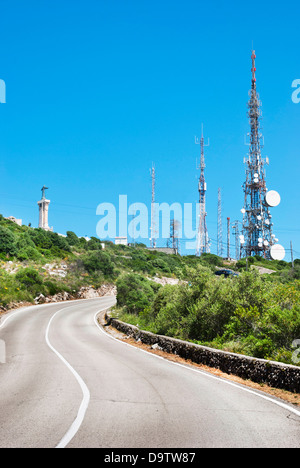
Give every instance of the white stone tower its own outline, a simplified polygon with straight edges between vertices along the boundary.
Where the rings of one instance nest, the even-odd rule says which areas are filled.
[[[45,190],[49,188],[44,186],[43,186],[41,190],[42,190],[42,198],[41,200],[37,202],[39,207],[39,228],[41,228],[45,230],[51,230],[51,228],[49,228],[48,221],[48,210],[50,202],[50,200],[46,199],[45,194]]]

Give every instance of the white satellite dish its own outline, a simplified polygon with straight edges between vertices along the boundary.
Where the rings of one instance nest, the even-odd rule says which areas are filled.
[[[273,207],[279,205],[281,199],[279,193],[273,190],[271,190],[267,192],[265,196],[265,200],[268,206]]]
[[[285,251],[284,247],[279,244],[276,244],[271,247],[270,252],[271,258],[275,260],[283,260],[283,259],[285,256]]]

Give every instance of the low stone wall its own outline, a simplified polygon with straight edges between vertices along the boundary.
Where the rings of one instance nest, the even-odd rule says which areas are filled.
[[[160,335],[138,329],[137,327],[130,325],[111,317],[107,317],[107,323],[120,331],[133,338],[151,346],[155,345],[164,351],[175,354],[183,358],[188,359],[196,363],[219,369],[226,373],[235,375],[245,379],[249,379],[255,382],[268,384],[269,386],[286,390],[300,394],[300,367],[285,364],[277,362],[260,359],[227,352]]]

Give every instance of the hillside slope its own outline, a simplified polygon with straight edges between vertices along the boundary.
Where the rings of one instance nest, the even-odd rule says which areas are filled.
[[[295,268],[291,269],[291,264],[283,261],[270,261],[254,257],[238,261],[229,262],[212,254],[204,254],[200,257],[173,255],[149,250],[142,244],[131,247],[101,241],[94,236],[88,241],[69,231],[65,237],[58,234],[24,226],[20,226],[0,216],[0,313],[20,305],[81,298],[87,298],[117,293],[117,307],[115,311],[124,320],[154,332],[185,339],[235,352],[294,363],[293,345],[300,337],[300,260],[295,260]],[[237,271],[240,275],[227,278],[215,275],[216,270],[225,268]],[[260,274],[267,271],[272,274]]]
[[[199,265],[208,267],[212,272],[217,268],[232,268],[241,272],[247,267],[244,259],[229,265],[226,261],[214,255],[205,254],[198,258],[194,256],[182,256],[170,255],[160,252],[150,251],[142,244],[138,244],[134,247],[115,245],[110,242],[104,242],[105,248],[101,247],[102,242],[94,236],[88,241],[84,238],[79,238],[73,231],[67,231],[66,238],[56,233],[18,225],[0,215],[0,307],[4,310],[23,301],[33,303],[38,296],[81,297],[80,293],[89,289],[99,290],[105,284],[114,285],[119,276],[125,273],[137,273],[146,277],[156,277],[157,283],[165,284],[174,279],[189,280],[190,270],[194,270]],[[248,264],[268,268],[276,272],[271,276],[276,276],[279,280],[289,281],[300,277],[300,261],[296,260],[296,269],[292,270],[290,264],[286,262],[272,262],[261,259],[250,258]],[[157,279],[160,277],[170,278],[170,281]]]

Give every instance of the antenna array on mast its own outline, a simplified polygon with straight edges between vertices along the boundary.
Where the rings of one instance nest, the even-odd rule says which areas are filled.
[[[153,248],[157,247],[156,246],[156,233],[155,212],[155,168],[153,164],[152,165],[152,169],[150,169],[150,171],[152,182],[152,190],[151,211],[151,226],[150,231],[151,229],[150,246]]]
[[[246,166],[246,180],[243,185],[244,193],[244,206],[241,211],[243,214],[243,225],[242,234],[240,238],[242,256],[251,256],[258,255],[267,258],[271,258],[274,250],[275,242],[275,235],[272,234],[272,222],[269,207],[278,205],[280,199],[279,194],[274,191],[267,192],[264,166],[269,162],[267,158],[263,159],[261,155],[262,143],[262,134],[260,128],[261,111],[260,109],[261,105],[256,88],[256,70],[255,61],[256,57],[254,49],[251,56],[252,64],[251,73],[252,71],[251,88],[249,93],[248,112],[250,127],[249,137],[250,137],[248,157],[244,159]]]
[[[209,241],[206,223],[206,195],[207,185],[205,179],[204,171],[205,167],[204,148],[205,146],[209,146],[209,140],[208,144],[204,144],[203,129],[203,124],[202,126],[202,132],[200,140],[195,137],[195,144],[200,144],[200,155],[201,153],[200,162],[200,174],[198,186],[199,196],[199,215],[197,237],[196,255],[199,256],[203,253],[209,253]]]

